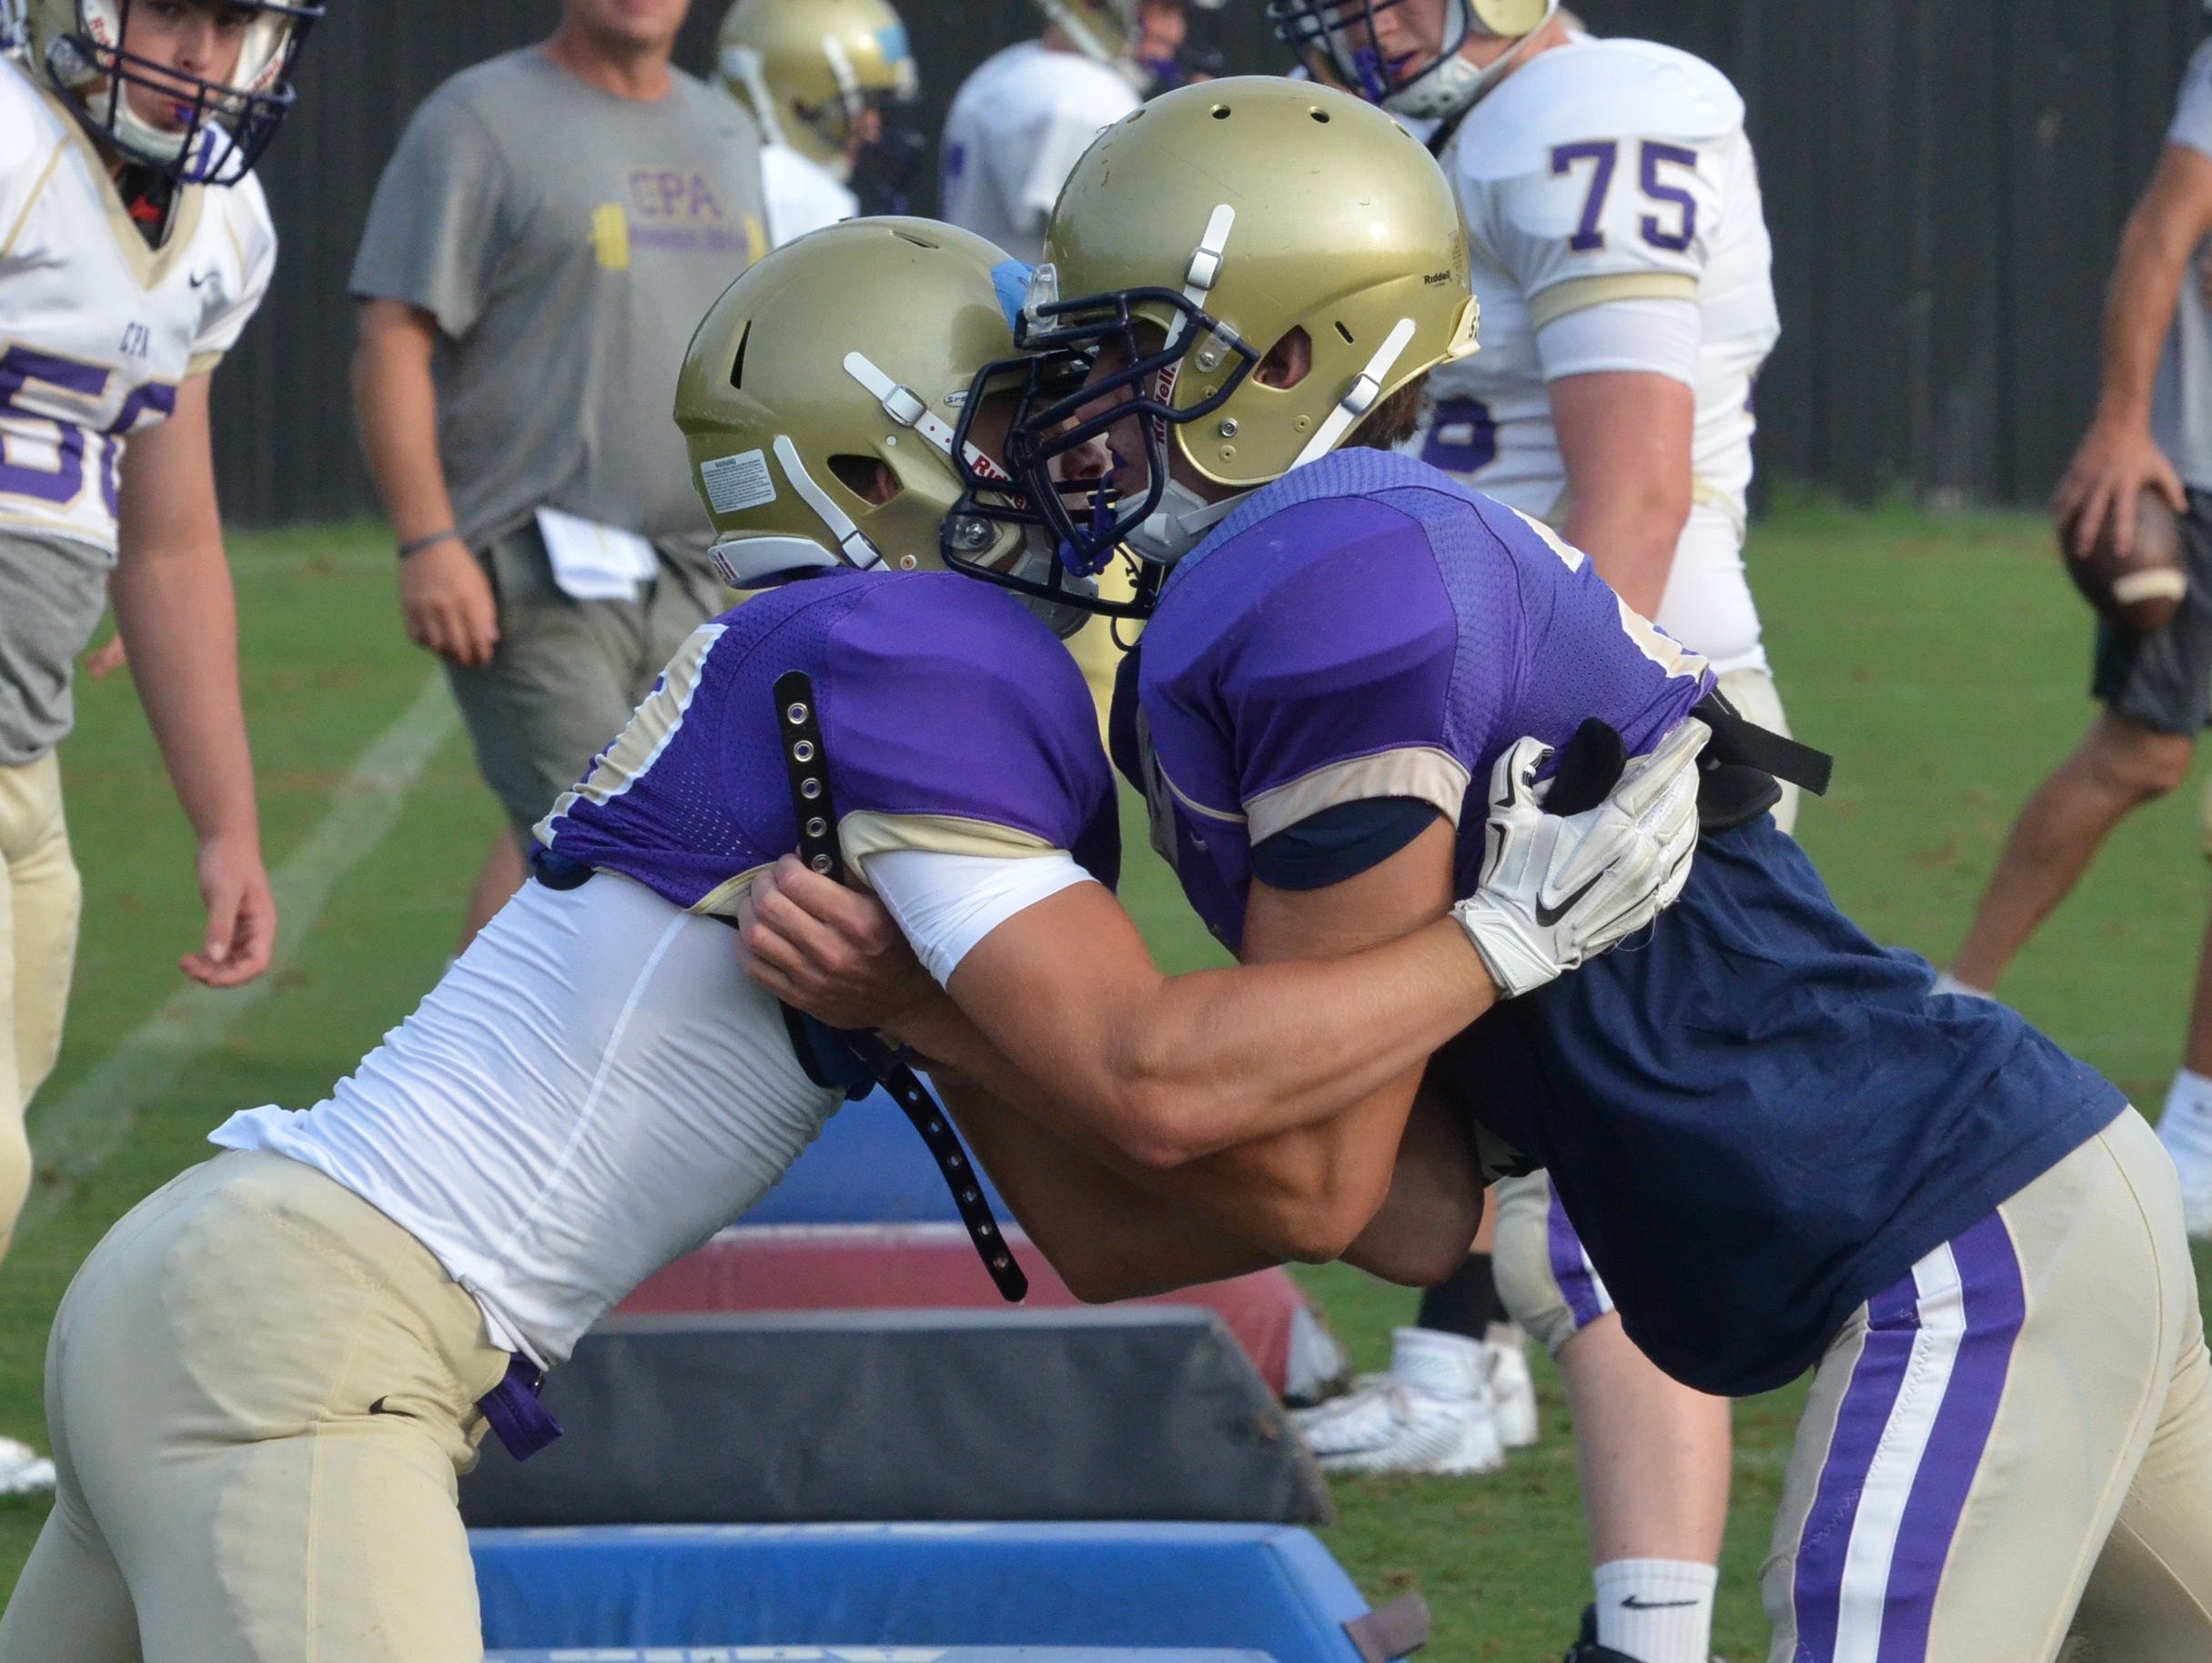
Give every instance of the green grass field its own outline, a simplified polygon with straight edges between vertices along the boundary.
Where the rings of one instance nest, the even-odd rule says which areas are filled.
[[[173,961],[197,939],[189,843],[130,690],[119,680],[82,689],[80,731],[65,750],[71,816],[88,899],[76,1000],[63,1063],[34,1111],[34,1140],[67,1159],[42,1174],[33,1218],[0,1279],[0,1432],[43,1440],[39,1374],[47,1323],[75,1265],[134,1201],[202,1154],[206,1132],[238,1106],[310,1104],[431,985],[450,949],[467,889],[499,819],[458,733],[449,733],[403,801],[394,833],[337,882],[317,924],[217,1043],[187,1061],[147,1064],[151,1089],[127,1122],[76,1087],[182,985]],[[1751,558],[1785,697],[1800,735],[1838,754],[1836,793],[1808,810],[1801,832],[1843,902],[1875,934],[1941,958],[1953,947],[2016,803],[2086,723],[2086,616],[2046,556],[2046,533],[2027,519],[1801,509],[1757,529]],[[248,689],[272,867],[302,848],[356,758],[416,700],[432,669],[400,636],[382,535],[352,529],[241,538],[236,550]],[[1436,1658],[1556,1658],[1586,1597],[1579,1502],[1564,1416],[1547,1376],[1548,1436],[1500,1477],[1476,1481],[1361,1481],[1341,1485],[1330,1545],[1373,1597],[1418,1586],[1438,1611]],[[2158,1103],[2177,1055],[2207,896],[2191,791],[2137,815],[2017,967],[2005,993],[2148,1106]],[[1764,1654],[1755,1577],[1796,1404],[1789,1391],[1740,1407],[1737,1504],[1728,1543],[1717,1646],[1738,1663]],[[1333,1267],[1308,1276],[1365,1367],[1386,1360],[1389,1326],[1410,1317],[1412,1296]],[[1164,958],[1188,967],[1213,952],[1137,841],[1130,893]],[[0,1501],[0,1575],[11,1585],[45,1504]],[[205,1004],[187,1008],[186,1028],[209,1032]]]

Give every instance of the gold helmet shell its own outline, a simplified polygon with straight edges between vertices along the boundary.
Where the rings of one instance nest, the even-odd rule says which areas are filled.
[[[764,257],[722,294],[694,335],[681,374],[673,416],[689,446],[694,480],[718,537],[712,558],[724,582],[748,589],[806,569],[831,567],[938,568],[944,524],[968,489],[952,457],[956,427],[982,368],[1014,353],[1005,283],[1018,286],[1022,267],[985,239],[949,226],[914,218],[853,219],[813,233]],[[1019,552],[1019,531],[990,528],[991,544],[972,549],[978,559],[1008,560]]]
[[[1152,327],[1179,356],[1165,401],[1174,443],[1192,469],[1220,487],[1257,489],[1338,447],[1369,411],[1438,364],[1474,351],[1478,315],[1459,209],[1445,175],[1421,144],[1382,112],[1337,89],[1273,77],[1232,77],[1170,92],[1105,131],[1077,165],[1055,207],[1024,324],[1029,337],[1119,306]],[[1310,368],[1293,387],[1270,386],[1251,367],[1301,330],[1309,345]]]
[[[884,0],[738,0],[724,16],[718,36],[716,83],[752,111],[769,141],[784,143],[842,176],[849,162],[851,143],[863,112],[874,99],[906,103],[918,94],[918,76],[906,30],[897,12]]]

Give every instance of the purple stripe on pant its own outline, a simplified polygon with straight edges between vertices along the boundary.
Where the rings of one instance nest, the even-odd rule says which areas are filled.
[[[1914,1358],[1941,1320],[1933,1303],[1924,1304],[1915,1275],[1911,1274],[1868,1303],[1868,1331],[1842,1403],[1813,1503],[1800,1534],[1793,1594],[1797,1632],[1795,1662],[1923,1663],[1944,1565],[1999,1407],[2013,1351],[2025,1320],[2025,1292],[2016,1255],[2002,1218],[1994,1213],[1949,1244],[1957,1275],[1964,1328],[1941,1379],[1932,1379],[1935,1357]],[[1925,1437],[1901,1512],[1888,1518],[1894,1497],[1884,1496],[1878,1518],[1863,1518],[1878,1457],[1898,1463],[1915,1437]],[[1846,1577],[1862,1526],[1871,1535],[1860,1551],[1846,1616]],[[1886,1562],[1886,1579],[1874,1586],[1870,1569]]]
[[[1552,1275],[1565,1299],[1578,1332],[1614,1309],[1611,1297],[1592,1266],[1554,1188],[1550,1191],[1547,1225],[1550,1260]]]

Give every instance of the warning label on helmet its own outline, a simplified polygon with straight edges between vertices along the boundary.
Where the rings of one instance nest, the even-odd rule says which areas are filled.
[[[763,450],[758,449],[701,463],[701,476],[712,509],[715,514],[731,514],[773,503],[778,495]]]

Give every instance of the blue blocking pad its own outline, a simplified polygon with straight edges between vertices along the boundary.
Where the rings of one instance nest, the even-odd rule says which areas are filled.
[[[1328,1551],[1306,1530],[1285,1526],[1147,1523],[626,1527],[473,1531],[471,1536],[488,1648],[535,1657],[550,1650],[569,1659],[644,1657],[681,1663],[687,1657],[843,1660],[832,1648],[906,1663],[1010,1663],[1028,1647],[1040,1663],[1361,1663],[1342,1625],[1367,1614],[1367,1602]]]

